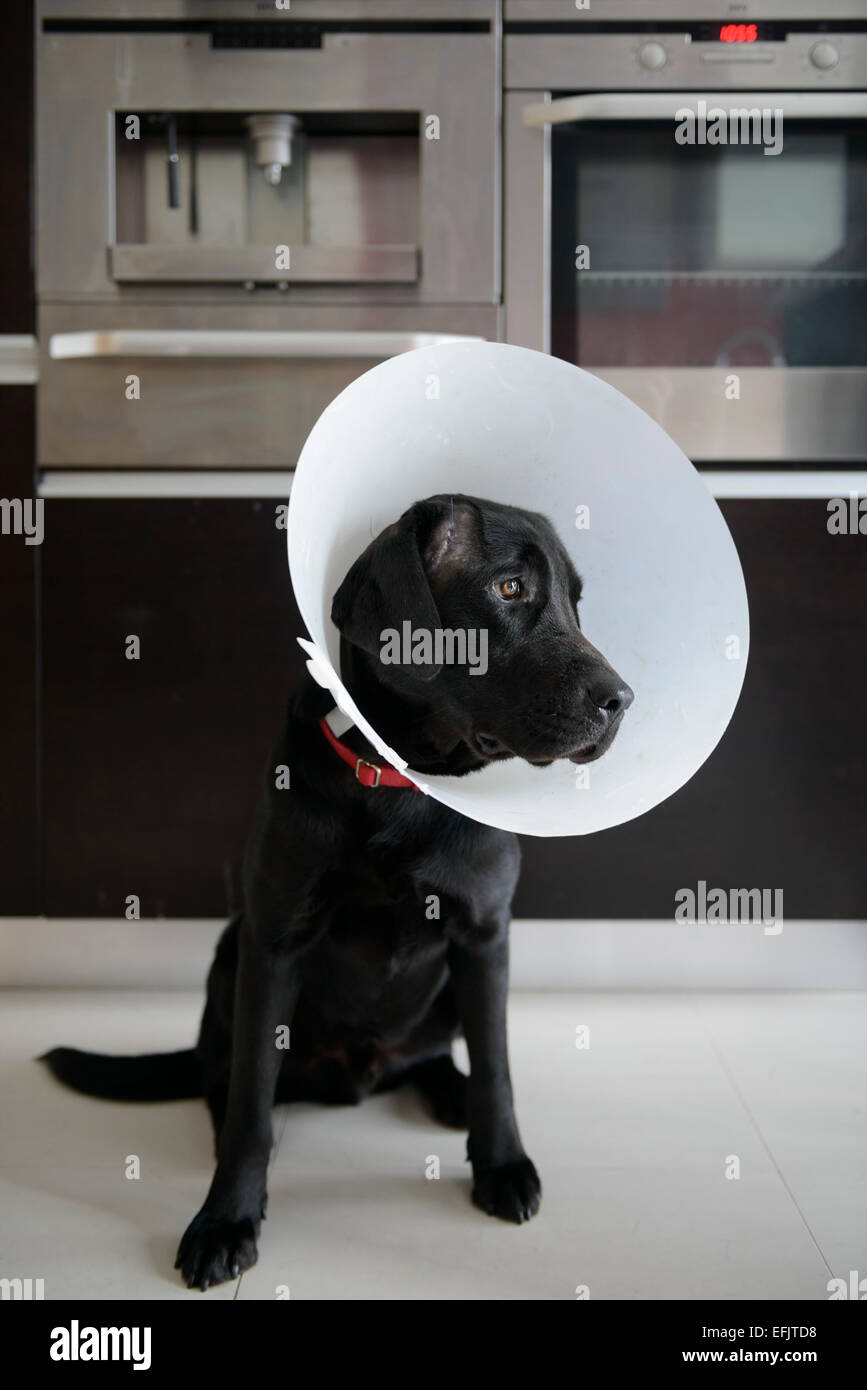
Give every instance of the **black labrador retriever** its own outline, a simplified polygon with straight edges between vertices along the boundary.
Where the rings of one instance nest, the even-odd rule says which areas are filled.
[[[323,724],[332,699],[307,676],[289,702],[287,723],[272,760],[245,858],[242,913],[221,936],[211,970],[198,1047],[185,1053],[113,1058],[59,1047],[44,1058],[58,1078],[81,1091],[110,1098],[152,1100],[205,1095],[217,1135],[217,1167],[207,1198],[181,1240],[176,1262],[188,1286],[206,1289],[253,1265],[264,1215],[273,1103],[300,1099],[354,1105],[366,1094],[412,1082],[441,1123],[467,1128],[473,1201],[486,1212],[519,1224],[540,1207],[541,1183],[521,1141],[515,1117],[507,1056],[506,1011],[510,906],[520,867],[516,836],[467,819],[401,781],[355,729],[341,741]],[[375,539],[351,568],[333,600],[332,617],[341,634],[341,678],[380,735],[418,772],[462,776],[498,759],[519,757],[541,767],[561,758],[587,763],[607,750],[634,695],[580,630],[577,609],[582,584],[552,527],[542,515],[467,496],[436,496],[415,504]],[[382,659],[386,630],[406,630],[413,633],[487,633],[487,671],[436,658],[435,642]],[[453,1065],[450,1044],[462,1032],[471,1058],[468,1078]],[[291,768],[291,791],[277,786],[273,768]]]

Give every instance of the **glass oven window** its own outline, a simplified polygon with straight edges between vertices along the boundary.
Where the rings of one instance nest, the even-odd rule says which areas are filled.
[[[783,152],[768,157],[760,145],[706,146],[676,144],[673,122],[599,122],[552,126],[552,351],[562,358],[591,367],[783,366],[836,367],[867,366],[867,131],[859,123],[785,121]]]

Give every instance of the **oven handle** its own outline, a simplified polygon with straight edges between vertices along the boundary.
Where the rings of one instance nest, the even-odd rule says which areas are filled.
[[[421,347],[457,342],[484,341],[476,336],[401,331],[253,331],[135,330],[102,330],[56,333],[49,338],[49,356],[54,359],[86,359],[102,357],[325,358],[360,358],[383,359]]]
[[[289,470],[144,470],[122,469],[82,470],[62,467],[43,470],[38,483],[38,496],[45,499],[227,499],[273,499],[284,502],[290,495],[294,474]],[[836,468],[828,471],[766,470],[721,470],[698,466],[697,470],[714,497],[726,499],[828,499],[836,496],[867,495],[867,471]]]
[[[676,112],[702,98],[709,107],[717,106],[728,112],[746,107],[779,108],[790,118],[817,120],[867,117],[867,94],[856,92],[755,92],[731,93],[709,92],[704,94],[693,92],[596,93],[572,96],[523,107],[523,123],[526,127],[542,129],[550,125],[579,121],[676,119]]]

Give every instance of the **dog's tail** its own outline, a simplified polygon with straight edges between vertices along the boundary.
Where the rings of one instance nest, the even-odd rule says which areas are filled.
[[[111,1100],[156,1101],[196,1098],[203,1096],[203,1083],[201,1069],[195,1050],[130,1056],[117,1056],[83,1051],[67,1047],[58,1047],[38,1057],[60,1081],[78,1092]]]

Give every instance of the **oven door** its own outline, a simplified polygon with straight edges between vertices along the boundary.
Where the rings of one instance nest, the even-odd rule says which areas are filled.
[[[677,143],[678,110],[699,111],[698,94],[645,92],[562,97],[549,93],[511,93],[507,99],[505,265],[506,336],[510,342],[550,351],[603,377],[653,415],[694,460],[736,462],[862,462],[867,450],[867,96],[859,92],[707,94],[704,102],[727,113],[755,108],[783,111],[782,148],[776,155],[753,143]]]

